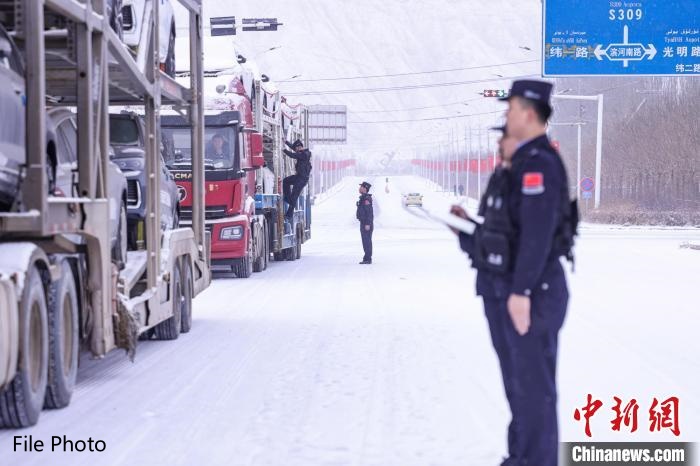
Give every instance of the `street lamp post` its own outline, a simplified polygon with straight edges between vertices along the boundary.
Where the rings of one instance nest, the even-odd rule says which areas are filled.
[[[604,96],[603,94],[589,96],[581,95],[563,95],[559,94],[551,96],[554,99],[573,100],[596,101],[598,105],[597,120],[597,130],[596,153],[594,208],[598,209],[600,205],[601,191],[601,176],[602,154],[602,142],[603,120]]]
[[[580,197],[580,182],[582,178],[581,170],[582,160],[581,162],[582,140],[582,126],[586,126],[586,122],[565,122],[567,123],[551,122],[550,126],[577,126],[577,164],[576,187],[575,191],[577,197]]]

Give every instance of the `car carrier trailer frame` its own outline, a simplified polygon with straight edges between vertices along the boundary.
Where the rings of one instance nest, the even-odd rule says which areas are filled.
[[[173,339],[191,327],[192,298],[210,284],[209,241],[204,228],[204,197],[202,67],[202,16],[200,0],[177,0],[189,11],[190,62],[191,70],[190,87],[183,87],[160,71],[158,53],[158,1],[153,1],[148,23],[150,41],[145,67],[141,67],[110,27],[105,13],[105,0],[0,0],[0,17],[22,49],[26,63],[26,167],[21,188],[22,210],[0,213],[0,426],[19,427],[35,424],[43,407],[59,408],[69,404],[77,368],[78,342],[98,358],[115,348],[124,348],[133,359],[138,335],[154,335],[161,339]],[[123,265],[111,259],[106,173],[109,154],[109,105],[143,106],[148,138],[146,147],[147,195],[146,234],[148,239],[146,250],[129,252]],[[159,223],[159,191],[160,149],[159,110],[162,103],[179,107],[188,117],[192,125],[193,157],[193,226],[162,232]],[[48,196],[45,120],[47,102],[77,109],[78,156],[77,197]]]

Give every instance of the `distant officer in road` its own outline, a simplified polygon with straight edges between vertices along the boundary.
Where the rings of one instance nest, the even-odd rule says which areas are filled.
[[[482,295],[494,347],[499,358],[506,393],[512,414],[508,435],[509,457],[501,464],[505,466],[522,465],[552,466],[557,464],[558,448],[556,365],[558,333],[564,321],[568,299],[566,279],[560,260],[561,255],[572,259],[571,251],[578,218],[576,206],[569,201],[567,176],[562,162],[546,136],[546,123],[552,112],[549,102],[552,86],[544,81],[514,81],[508,100],[507,129],[500,143],[505,168],[495,172],[479,209],[485,220],[472,237],[460,233],[460,245],[471,257],[473,266],[477,268],[477,294]],[[459,208],[453,208],[454,214],[467,218],[467,214]],[[510,161],[508,146],[517,145]]]
[[[360,197],[357,203],[357,208],[356,217],[360,222],[361,235],[364,252],[364,256],[360,264],[372,264],[372,244],[373,222],[373,204],[372,195],[368,193],[372,185],[366,181],[361,183],[359,189]]]
[[[308,183],[312,168],[311,159],[312,153],[307,149],[305,149],[301,140],[297,140],[292,144],[285,140],[286,145],[293,150],[292,151],[285,149],[284,153],[289,157],[296,160],[295,168],[296,174],[285,177],[283,181],[283,189],[284,201],[289,205],[285,215],[287,218],[291,218],[301,192]]]

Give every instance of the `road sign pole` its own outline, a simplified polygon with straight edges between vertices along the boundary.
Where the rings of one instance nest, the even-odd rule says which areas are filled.
[[[469,199],[470,187],[470,167],[472,147],[472,127],[470,123],[469,130],[469,148],[467,154],[467,174],[466,185],[467,199]]]
[[[577,198],[581,197],[580,196],[581,168],[581,146],[582,126],[580,123],[577,127],[577,186],[578,184],[577,191]]]
[[[597,129],[596,156],[595,191],[595,197],[594,208],[598,209],[600,205],[601,191],[602,145],[603,117],[604,94],[598,94],[598,106]]]
[[[477,199],[480,199],[482,194],[481,185],[481,171],[482,149],[482,137],[481,120],[479,117],[479,125],[478,129],[479,139],[479,158],[477,168]]]
[[[604,94],[599,94],[595,96],[571,95],[552,95],[552,99],[573,100],[596,101],[598,106],[597,125],[596,157],[595,178],[595,198],[594,207],[595,209],[599,208],[601,193],[601,176],[602,154],[603,113],[604,103]]]

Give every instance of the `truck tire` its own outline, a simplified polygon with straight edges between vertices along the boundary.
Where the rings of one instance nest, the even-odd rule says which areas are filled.
[[[31,426],[37,422],[44,403],[48,374],[48,325],[46,295],[39,271],[34,265],[28,275],[28,279],[25,284],[22,300],[20,304],[19,317],[20,342],[18,371],[11,383],[0,393],[0,425],[15,428]]]
[[[49,347],[48,364],[48,382],[44,406],[53,409],[66,407],[70,402],[77,376],[79,339],[78,332],[78,301],[76,285],[72,270],[68,262],[64,260],[60,265],[61,271],[61,278],[49,287],[48,314]]]
[[[178,338],[181,330],[183,287],[180,268],[176,265],[173,270],[172,289],[172,297],[171,301],[173,306],[172,312],[172,316],[166,320],[157,324],[154,328],[154,334],[157,340],[174,340]]]
[[[253,271],[253,256],[252,245],[249,245],[248,251],[245,257],[239,260],[234,267],[234,272],[238,278],[248,278],[252,275]]]
[[[266,270],[268,266],[270,258],[270,254],[269,245],[270,240],[268,227],[265,221],[263,228],[263,259],[264,257],[263,266],[263,270]]]
[[[295,261],[296,259],[296,247],[294,246],[284,250],[285,260],[290,261]]]
[[[183,288],[183,293],[181,319],[181,333],[187,333],[191,330],[192,324],[192,310],[193,288],[193,281],[191,265],[187,256],[182,258],[182,275],[181,273]]]
[[[244,258],[240,259],[236,265],[234,266],[235,272],[234,272],[237,278],[248,278],[252,275],[253,271],[252,261],[248,255]]]
[[[127,258],[128,242],[127,219],[127,210],[126,205],[122,202],[120,207],[119,220],[116,241],[112,253],[112,257],[114,261],[120,269],[123,268]]]
[[[254,259],[253,266],[253,272],[262,272],[264,269],[264,252],[265,247],[264,245],[265,241],[262,226],[256,224],[256,228],[254,253],[257,254]]]
[[[298,228],[297,239],[295,250],[295,259],[298,259],[297,260],[301,258],[301,254],[302,242],[303,233],[301,228]]]

